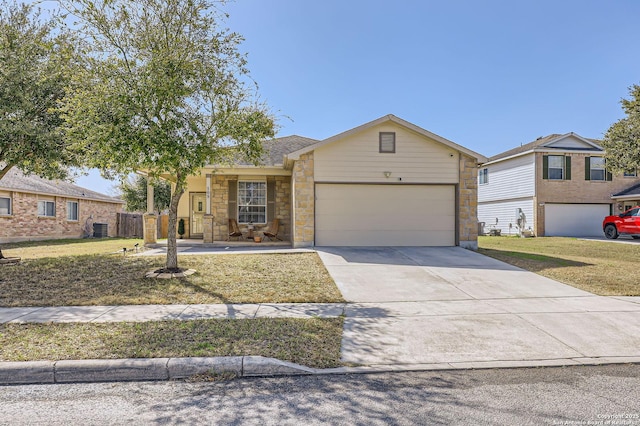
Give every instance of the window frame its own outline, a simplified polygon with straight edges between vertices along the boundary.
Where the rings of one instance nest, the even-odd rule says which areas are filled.
[[[590,181],[603,182],[607,181],[606,166],[604,157],[592,156],[591,155],[589,164],[590,168]],[[597,159],[602,162],[602,166],[597,168],[594,167],[594,159]],[[594,171],[602,171],[602,178],[594,178]]]
[[[6,213],[0,213],[0,217],[5,216],[12,216],[13,213],[12,208],[12,196],[0,195],[0,200],[3,199],[9,200],[8,201],[8,212]]]
[[[67,209],[66,213],[67,219],[67,221],[72,222],[78,222],[79,220],[79,202],[76,200],[67,200],[66,205]],[[75,218],[71,218],[70,215],[71,210],[70,207],[71,204],[75,204]]]
[[[635,170],[628,171],[624,171],[623,173],[623,177],[628,178],[633,178],[637,177],[637,169],[633,169]]]
[[[396,133],[394,132],[379,132],[379,153],[384,154],[392,154],[396,153]],[[392,136],[392,150],[384,149],[383,148],[383,137],[385,137],[386,136]]]
[[[49,200],[43,199],[37,201],[37,216],[40,218],[55,218],[56,216],[56,202],[53,200]],[[50,205],[48,204],[52,205],[52,215],[47,214],[48,212],[47,205]],[[44,214],[40,214],[41,209],[40,208],[41,203],[44,203]]]
[[[547,179],[550,180],[559,181],[566,180],[566,155],[553,155],[551,154],[546,157],[548,158],[547,163]],[[551,167],[551,160],[554,158],[560,158],[561,163],[561,167]],[[552,177],[551,172],[552,168],[554,170],[560,170],[561,174],[561,178]]]
[[[485,167],[485,168],[480,169],[479,176],[479,185],[485,185],[489,183],[488,174],[488,168]]]
[[[238,180],[237,187],[237,217],[238,223],[246,225],[251,224],[259,224],[264,225],[268,223],[267,210],[268,203],[267,196],[267,184],[266,180]],[[262,190],[264,195],[262,197],[258,196],[264,200],[264,204],[260,204],[254,203],[250,198],[249,203],[244,202],[243,193],[247,191],[247,188],[241,188],[242,186],[247,184],[258,184],[264,187],[262,188],[258,188],[258,191]],[[264,215],[264,221],[243,221],[243,215]],[[248,208],[253,207],[262,208],[264,212],[256,212],[242,211],[243,208]],[[246,195],[244,197],[246,200]]]

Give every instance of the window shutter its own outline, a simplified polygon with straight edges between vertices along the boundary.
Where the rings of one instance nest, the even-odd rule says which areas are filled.
[[[275,178],[271,177],[272,178],[267,178],[267,216],[266,220],[267,222],[275,218],[275,192],[276,194],[275,187]]]
[[[228,219],[237,219],[238,214],[237,205],[237,195],[238,181],[234,179],[235,180],[228,180],[228,192],[229,196],[228,205]]]
[[[565,180],[571,180],[571,157],[569,156],[565,156]]]
[[[543,179],[548,179],[548,157],[547,155],[543,155]]]
[[[612,181],[612,173],[608,171],[606,171],[606,181]]]
[[[590,179],[590,157],[585,157],[585,180],[589,181]]]

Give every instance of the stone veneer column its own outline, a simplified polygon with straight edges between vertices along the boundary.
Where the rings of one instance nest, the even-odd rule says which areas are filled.
[[[315,199],[314,176],[314,165],[313,152],[302,155],[295,163],[292,174],[293,200],[293,233],[292,238],[294,247],[308,247],[314,245],[314,223]]]
[[[459,195],[458,194],[459,224],[459,245],[464,248],[475,250],[478,248],[477,201],[477,160],[461,153],[460,164]]]
[[[211,214],[205,214],[203,218],[203,243],[214,243],[214,216]]]
[[[152,213],[145,213],[143,216],[144,223],[143,228],[143,237],[145,246],[157,243],[157,216]]]

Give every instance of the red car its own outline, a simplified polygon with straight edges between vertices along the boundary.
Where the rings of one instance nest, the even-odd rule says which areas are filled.
[[[609,239],[615,239],[622,234],[629,235],[633,238],[636,239],[640,238],[640,206],[636,206],[619,215],[606,216],[602,225],[605,236]]]

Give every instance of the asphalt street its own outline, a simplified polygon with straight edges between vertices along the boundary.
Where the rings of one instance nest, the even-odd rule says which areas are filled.
[[[497,425],[640,425],[640,366],[621,364],[608,366],[442,371],[405,373],[259,378],[209,382],[185,382],[181,381],[9,386],[0,387],[0,425],[38,425],[77,424],[89,425],[124,424],[307,425],[467,425],[472,424]]]

